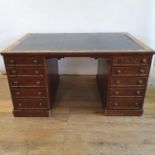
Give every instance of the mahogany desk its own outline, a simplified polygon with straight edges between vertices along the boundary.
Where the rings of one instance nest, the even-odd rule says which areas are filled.
[[[97,59],[98,63],[98,71],[96,78],[104,110],[104,115],[138,115],[142,115],[145,95],[149,73],[153,54],[153,50],[148,47],[127,33],[68,33],[64,34],[29,34],[25,36],[1,53],[3,55],[10,89],[14,108],[13,112],[14,116],[49,116],[51,110],[53,106],[57,87],[59,82],[58,67],[58,59],[66,57],[91,57]]]

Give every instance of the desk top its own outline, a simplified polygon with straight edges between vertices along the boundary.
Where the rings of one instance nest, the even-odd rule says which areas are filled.
[[[16,53],[35,53],[33,52],[41,53],[45,52],[54,53],[58,53],[69,52],[73,53],[84,52],[88,52],[90,53],[96,51],[94,52],[99,52],[103,53],[108,51],[109,52],[130,52],[128,51],[135,52],[144,52],[148,51],[149,52],[153,50],[151,49],[129,34],[127,33],[50,33],[35,33],[33,34],[28,34],[19,40],[14,44],[2,52],[2,54],[7,52]]]

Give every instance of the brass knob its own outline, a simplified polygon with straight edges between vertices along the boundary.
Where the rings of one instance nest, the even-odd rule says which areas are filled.
[[[11,72],[12,74],[16,74],[17,73],[16,70],[12,70]]]
[[[37,64],[38,62],[39,61],[35,59],[34,61],[33,59],[33,63]]]
[[[145,59],[144,57],[141,61],[142,63],[146,63],[147,61],[146,57]]]
[[[142,94],[141,93],[141,91],[137,90],[136,93],[138,95]]]
[[[36,81],[36,84],[40,85],[42,83],[40,81]]]
[[[18,81],[14,81],[13,84],[19,84],[19,82]]]
[[[20,95],[21,93],[20,92],[16,92],[16,95]]]
[[[40,101],[39,105],[42,106],[42,103]]]
[[[40,91],[38,91],[37,94],[40,95],[43,93]]]
[[[39,71],[37,70],[34,71],[35,74],[39,74]]]
[[[118,74],[122,73],[121,72],[121,70],[119,69],[115,72]]]
[[[19,105],[21,108],[22,104],[23,103],[18,103],[18,107]]]
[[[116,106],[118,106],[118,103],[116,102],[113,104]]]
[[[140,84],[143,84],[143,81],[142,80],[138,80],[139,85]]]
[[[115,91],[115,95],[119,95],[119,91]]]
[[[136,104],[134,105],[139,106],[139,103],[137,102],[134,103]]]
[[[140,69],[140,73],[144,73],[145,72],[144,69]]]
[[[9,62],[13,64],[14,62],[15,64],[15,60],[13,59],[12,58]]]
[[[115,81],[116,84],[120,84],[120,81],[118,80]]]

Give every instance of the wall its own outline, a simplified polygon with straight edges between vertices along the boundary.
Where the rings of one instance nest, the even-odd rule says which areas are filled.
[[[150,39],[148,43],[154,50],[155,48],[155,1],[153,0],[151,4],[150,12],[150,16],[148,17],[150,17],[149,28],[149,33],[147,33],[151,36],[149,37]],[[155,56],[154,56],[152,65],[151,69],[152,67],[151,72],[151,76],[154,77],[155,77]]]
[[[134,35],[149,45],[155,48],[155,36],[152,32],[154,28],[149,25],[154,22],[155,14],[154,10],[155,10],[154,0],[0,0],[0,51],[12,43],[17,39],[26,33],[33,32],[99,32],[128,32]],[[92,59],[86,58],[80,58],[74,59],[69,58],[60,60],[60,73],[87,74],[96,74],[96,61]],[[2,57],[0,57],[0,69],[4,69]]]

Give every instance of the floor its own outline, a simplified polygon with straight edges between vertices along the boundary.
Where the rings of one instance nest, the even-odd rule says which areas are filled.
[[[52,112],[52,116],[48,118],[16,118],[11,114],[12,109],[9,91],[6,76],[1,76],[0,79],[0,155],[155,155],[155,78],[150,78],[145,103],[145,111],[143,116],[139,117],[111,117],[103,116],[102,112],[103,112],[97,90],[94,76],[62,76],[57,98],[55,106]]]

